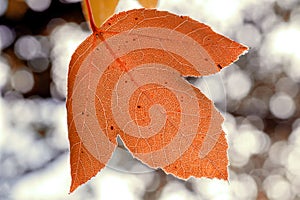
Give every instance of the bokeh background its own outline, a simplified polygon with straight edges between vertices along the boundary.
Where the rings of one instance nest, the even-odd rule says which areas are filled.
[[[65,199],[79,200],[83,199],[94,200],[118,199],[173,200],[224,200],[229,199],[246,200],[251,199],[300,200],[300,50],[300,0],[294,0],[171,0],[160,0],[158,6],[159,10],[167,10],[180,15],[187,15],[210,26],[216,31],[250,47],[249,52],[238,61],[216,75],[197,79],[188,79],[214,101],[225,118],[223,127],[226,132],[230,148],[228,152],[230,163],[230,181],[191,178],[187,181],[182,181],[164,173],[160,170],[151,170],[137,161],[123,148],[118,148],[108,166],[92,180],[69,195],[70,176],[65,103],[68,65],[71,56],[76,47],[91,33],[82,13],[80,0],[0,0],[0,179],[0,200],[48,200]],[[136,0],[120,0],[115,12],[141,7]]]

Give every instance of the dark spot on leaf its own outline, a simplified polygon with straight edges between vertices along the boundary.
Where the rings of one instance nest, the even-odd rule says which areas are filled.
[[[206,58],[203,60],[208,61],[208,59]]]
[[[111,25],[110,21],[108,24],[109,25]]]
[[[110,129],[113,130],[115,128],[112,126],[110,126]]]
[[[219,64],[216,66],[220,69],[222,69],[222,66]]]
[[[134,39],[133,37],[133,41],[136,41],[135,37]]]
[[[127,80],[125,80],[125,83],[127,83]]]
[[[138,20],[137,16],[136,18],[135,16],[135,20]]]
[[[141,108],[140,104],[139,106],[138,104],[137,108]]]
[[[168,84],[168,82],[163,82],[166,84]]]
[[[179,17],[182,19],[185,17],[181,16]]]
[[[84,112],[81,112],[82,115],[84,115]]]

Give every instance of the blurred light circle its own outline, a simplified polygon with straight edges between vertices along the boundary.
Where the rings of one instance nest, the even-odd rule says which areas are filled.
[[[300,118],[298,118],[293,122],[292,127],[293,130],[298,128],[299,126],[300,128]]]
[[[235,199],[255,199],[255,198],[257,195],[257,191],[258,191],[256,183],[253,178],[247,174],[240,174],[236,180],[234,180],[230,181],[230,188],[234,195]]]
[[[5,12],[7,8],[8,4],[8,1],[6,0],[0,0],[0,6],[1,4],[0,9],[0,16],[2,16]]]
[[[293,130],[289,136],[288,140],[290,144],[294,144],[295,145],[300,146],[300,126],[293,128]],[[295,122],[294,123],[295,125]]]
[[[240,25],[242,22],[242,18],[243,18],[239,1],[231,0],[223,1],[215,0],[211,0],[209,1],[205,1],[201,2],[202,6],[198,8],[202,9],[201,10],[200,12],[204,15],[202,16],[210,16],[206,19],[211,21],[208,22],[214,27],[217,27],[223,31],[231,29],[228,27],[232,27]]]
[[[239,150],[235,148],[230,147],[228,151],[229,157],[229,161],[231,166],[237,167],[241,167],[245,166],[248,162],[249,160],[249,156],[247,156],[240,154]]]
[[[295,97],[297,94],[299,90],[298,86],[291,78],[285,77],[281,77],[283,78],[280,78],[277,82],[275,86],[277,92],[282,92],[286,93],[292,97]]]
[[[247,24],[238,29],[237,34],[237,40],[253,48],[258,48],[260,44],[261,40],[261,35],[257,27],[251,24]]]
[[[67,80],[66,80],[70,59],[75,50],[82,41],[88,36],[89,32],[85,32],[81,29],[79,25],[72,23],[68,23],[60,26],[57,26],[52,32],[50,36],[50,42],[53,47],[50,54],[52,66],[51,69],[52,80],[54,85],[51,90],[51,95],[56,98],[61,99],[65,99],[67,91],[66,90],[66,84]]]
[[[295,110],[295,104],[293,99],[288,95],[284,93],[276,93],[271,97],[269,105],[270,109],[270,110],[275,117],[282,119],[286,119],[290,117],[294,114]]]
[[[252,93],[252,96],[264,101],[265,102],[269,102],[270,97],[272,96],[274,92],[272,88],[270,88],[274,86],[268,85],[262,85],[264,86],[259,86],[254,89]]]
[[[298,54],[298,48],[300,45],[299,35],[300,33],[300,27],[299,25],[297,26],[290,23],[281,23],[280,25],[276,26],[268,36],[266,42],[267,47],[267,51],[270,51],[266,54],[272,55],[273,59],[281,59],[282,57],[289,58],[293,56]]]
[[[240,106],[239,111],[245,113],[243,114],[252,115],[257,115],[262,117],[266,115],[268,111],[268,106],[266,102],[259,98],[253,97],[249,97],[251,98],[245,98],[247,99],[243,100],[241,105]]]
[[[269,199],[276,200],[281,200],[286,199],[284,200],[292,199],[292,195],[290,183],[283,177],[280,175],[270,175],[265,179],[263,183],[263,187]]]
[[[39,73],[45,71],[48,67],[50,62],[48,58],[46,57],[39,57],[32,59],[28,61],[28,64],[30,68],[31,68],[33,72],[35,72]]]
[[[299,68],[300,64],[300,56],[298,55],[297,56],[293,56],[289,57],[292,58],[291,63],[292,64],[288,64],[284,66],[284,72],[295,81],[299,83],[300,81],[300,72]]]
[[[41,45],[41,49],[42,47],[41,51],[42,53],[41,52],[42,57],[48,57],[50,53],[51,49],[52,48],[48,37],[44,36],[38,36],[37,38]]]
[[[245,73],[239,70],[235,72],[230,74],[229,75],[227,79],[227,90],[226,90],[229,96],[233,99],[239,100],[243,98],[249,93],[251,86],[251,81],[248,75]]]
[[[299,191],[300,185],[300,176],[298,175],[294,175],[296,174],[291,173],[287,170],[285,175],[286,175],[287,178],[291,185],[291,188],[294,195],[298,195],[300,198],[300,189]]]
[[[260,22],[260,26],[262,30],[263,33],[269,32],[274,26],[282,21],[281,17],[272,12],[271,12],[262,19],[259,20],[261,20]]]
[[[163,187],[160,195],[158,199],[161,200],[169,200],[180,199],[185,200],[190,199],[194,199],[194,197],[192,193],[184,187],[185,186],[175,181],[170,181]]]
[[[194,179],[195,181],[193,185],[194,189],[203,199],[215,199],[219,199],[219,197],[224,197],[221,199],[226,199],[228,198],[224,198],[229,194],[229,185],[226,181],[217,179]],[[181,198],[176,198],[179,199],[183,199]],[[230,176],[231,178],[233,177],[231,176]],[[198,198],[201,199],[202,199],[202,198]]]
[[[267,153],[269,150],[271,145],[271,141],[270,137],[266,134],[267,133],[261,132],[259,141],[260,141],[260,146],[259,153]]]
[[[270,161],[274,164],[277,165],[284,165],[286,156],[287,156],[288,150],[288,145],[286,141],[281,141],[283,140],[276,142],[270,147],[269,153],[268,151]]]
[[[6,83],[10,74],[10,67],[5,61],[1,59],[1,56],[0,59],[0,91],[1,89]]]
[[[12,90],[7,90],[9,91],[5,92],[3,96],[5,100],[7,100],[9,102],[16,100],[18,100],[23,99],[23,95],[18,91]]]
[[[26,0],[27,5],[33,10],[39,12],[41,12],[45,10],[50,6],[51,2],[51,0]]]
[[[299,6],[295,8],[291,11],[290,18],[290,19],[292,22],[296,22],[300,20],[300,6]]]
[[[300,147],[298,146],[296,147],[294,147],[289,153],[287,157],[286,168],[287,166],[288,171],[296,175],[300,176]]]
[[[15,38],[15,34],[11,29],[4,25],[0,25],[0,51],[5,48],[9,46],[14,40]],[[0,1],[0,6],[1,4],[1,0]]]
[[[289,9],[293,9],[291,8],[295,7],[296,4],[299,3],[299,0],[277,0],[276,2],[278,5],[279,6],[284,9],[288,10]]]
[[[223,128],[224,128],[226,133],[230,133],[232,134],[228,134],[228,138],[229,137],[233,134],[236,129],[237,124],[235,119],[234,116],[229,113],[226,113],[224,122],[223,123]]]
[[[41,45],[40,43],[35,37],[31,36],[22,36],[16,41],[14,50],[17,56],[22,59],[29,60],[30,60],[38,56],[41,52]]]
[[[269,8],[273,5],[271,3],[275,0],[253,1],[249,0],[251,1],[243,1],[244,6],[247,6],[247,9],[243,10],[244,16],[244,21],[251,22],[256,24],[260,24],[264,18],[265,18],[273,13],[271,8]]]
[[[238,130],[239,134],[233,139],[232,143],[232,147],[236,149],[240,154],[246,157],[249,157],[251,154],[258,153],[260,148],[260,143],[259,138],[258,131],[253,130],[251,129],[243,128]]]
[[[262,130],[264,129],[264,123],[261,117],[260,117],[256,115],[248,115],[246,118],[250,123],[254,125],[257,129]]]
[[[33,75],[30,71],[23,69],[19,70],[18,70],[12,75],[11,79],[12,85],[14,89],[23,93],[29,92],[33,87],[34,85],[34,79]]]
[[[299,50],[300,42],[299,38],[300,32],[300,28],[299,23],[293,23],[282,22],[278,23],[271,27],[270,26],[271,30],[265,30],[270,33],[266,34],[265,35],[263,42],[260,48],[259,53],[262,59],[261,60],[262,68],[260,69],[266,72],[264,73],[270,77],[270,74],[278,75],[283,71],[290,77],[297,81],[300,81],[300,75],[299,64],[300,62],[298,48]]]

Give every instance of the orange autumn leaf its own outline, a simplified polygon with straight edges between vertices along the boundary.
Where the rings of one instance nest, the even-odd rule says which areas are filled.
[[[192,176],[199,177],[217,178],[227,180],[228,176],[227,142],[221,126],[223,118],[212,102],[196,88],[187,82],[183,77],[192,76],[197,77],[216,73],[222,68],[236,60],[248,48],[214,32],[211,28],[188,17],[179,16],[163,11],[143,9],[136,9],[114,15],[99,28],[91,21],[93,32],[77,49],[73,55],[69,66],[67,105],[68,126],[70,146],[70,159],[72,180],[70,193],[94,176],[105,167],[117,145],[118,134],[133,156],[152,168],[161,168],[167,173],[182,179],[187,179]]]
[[[157,6],[158,0],[138,0],[141,5],[146,8],[155,8]]]
[[[114,12],[118,4],[119,0],[90,0],[91,6],[91,10],[94,15],[95,25],[96,23],[97,27],[101,26],[103,22],[111,16]],[[82,1],[82,8],[86,19],[89,20],[89,16],[87,7],[86,2],[87,1]]]

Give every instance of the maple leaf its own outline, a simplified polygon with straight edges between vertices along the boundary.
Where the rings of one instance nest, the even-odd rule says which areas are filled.
[[[238,56],[246,51],[246,47],[212,31],[211,28],[188,17],[178,16],[168,12],[151,9],[136,9],[114,15],[98,29],[90,16],[93,33],[77,49],[73,55],[69,66],[67,108],[72,183],[70,188],[71,192],[97,174],[108,162],[117,146],[116,138],[119,136],[133,156],[153,168],[161,168],[166,172],[182,179],[187,179],[192,176],[224,179],[228,178],[227,142],[221,126],[223,118],[209,99],[196,88],[187,82],[183,77],[192,76],[197,77],[216,73],[221,69],[236,60]]]

